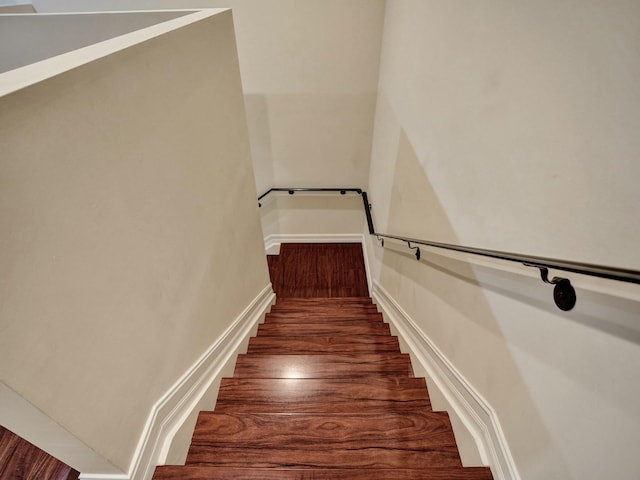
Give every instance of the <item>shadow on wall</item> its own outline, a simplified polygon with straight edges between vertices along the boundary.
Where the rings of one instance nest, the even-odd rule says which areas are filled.
[[[362,209],[362,198],[358,195],[350,195],[320,194],[312,195],[301,193],[292,196],[273,193],[262,202],[260,210],[264,237],[276,234],[311,235],[323,236],[332,235],[361,235],[365,221]]]
[[[273,169],[274,161],[271,142],[271,134],[269,118],[268,104],[266,95],[250,94],[245,94],[244,99],[249,135],[249,139],[256,183],[257,191],[259,195],[266,191],[274,185],[274,171]]]
[[[424,251],[422,262],[416,261],[412,251],[403,246],[388,245],[383,251],[380,283],[400,304],[424,332],[482,395],[486,397],[499,414],[514,453],[518,453],[520,462],[533,458],[542,458],[552,466],[558,478],[571,478],[558,451],[549,447],[553,442],[527,385],[509,348],[500,325],[483,291],[478,287],[483,285],[470,264]],[[401,131],[397,152],[388,221],[388,233],[417,238],[435,239],[459,244],[455,231],[406,134]],[[514,428],[527,429],[526,440],[521,432],[514,432]],[[536,305],[542,299],[533,299]]]
[[[258,191],[261,193],[271,187],[279,186],[327,187],[334,186],[366,187],[369,171],[369,160],[371,152],[371,139],[376,97],[374,92],[363,94],[309,94],[271,95],[253,94],[245,95],[250,141]]]

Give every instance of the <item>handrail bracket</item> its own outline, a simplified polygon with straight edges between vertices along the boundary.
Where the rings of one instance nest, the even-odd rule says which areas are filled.
[[[410,241],[407,241],[408,248],[414,250],[415,250],[415,255],[417,260],[419,261],[421,257],[421,251],[419,247],[414,247],[412,246]]]
[[[554,285],[554,291],[553,293],[554,301],[557,307],[564,311],[568,311],[574,308],[577,299],[575,290],[571,284],[570,279],[555,276],[549,281],[549,268],[540,266],[523,263],[525,266],[538,268],[540,271],[541,280],[545,283]]]

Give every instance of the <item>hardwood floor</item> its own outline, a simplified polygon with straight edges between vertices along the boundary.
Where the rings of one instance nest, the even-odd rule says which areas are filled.
[[[268,256],[268,260],[273,288],[278,298],[291,297],[368,297],[369,295],[361,245],[355,243],[333,244],[282,244],[279,256]]]
[[[0,480],[78,480],[79,473],[55,458],[5,428],[0,425]]]
[[[340,255],[316,261],[302,258],[301,250],[292,249],[295,261],[289,262],[284,244],[279,259],[269,261],[273,283],[278,282],[278,300],[259,327],[257,336],[250,339],[247,353],[238,356],[233,377],[222,379],[215,409],[199,414],[185,466],[161,466],[156,469],[154,480],[271,480],[415,480],[492,480],[489,468],[463,468],[447,413],[432,411],[425,379],[414,377],[409,356],[400,352],[398,339],[390,334],[389,327],[360,285],[356,297],[343,296],[352,291],[351,278],[364,277],[364,266],[358,274],[334,264],[342,261]],[[310,255],[334,248],[311,246],[305,250]],[[305,297],[309,292],[326,294],[325,298]],[[310,265],[318,266],[326,272],[312,274]],[[301,279],[300,288],[296,289],[296,278]]]

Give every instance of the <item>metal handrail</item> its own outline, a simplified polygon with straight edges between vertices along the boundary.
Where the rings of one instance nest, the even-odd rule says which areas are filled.
[[[390,239],[406,243],[409,248],[413,250],[418,261],[421,257],[421,251],[418,245],[459,252],[519,263],[525,266],[539,268],[542,281],[554,285],[554,301],[559,308],[566,311],[570,310],[575,306],[576,300],[575,290],[568,279],[560,277],[547,278],[549,269],[553,269],[640,285],[640,271],[587,263],[530,255],[443,243],[376,232],[371,212],[371,206],[369,202],[367,192],[358,188],[272,188],[259,197],[259,201],[274,191],[284,191],[292,195],[297,192],[339,192],[343,195],[348,192],[353,192],[361,195],[369,233],[381,241],[381,246],[384,247],[384,239]]]
[[[297,192],[338,192],[342,195],[344,195],[348,192],[351,192],[359,194],[363,193],[362,189],[356,188],[272,188],[267,191],[258,197],[259,207],[261,207],[261,200],[273,192],[287,192],[290,196]]]

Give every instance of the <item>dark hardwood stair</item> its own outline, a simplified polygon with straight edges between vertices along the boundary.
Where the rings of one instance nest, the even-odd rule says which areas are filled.
[[[266,314],[264,325],[277,324],[292,324],[299,323],[316,324],[320,323],[347,326],[351,326],[355,320],[368,322],[370,324],[383,324],[383,319],[381,314],[369,314],[365,316],[360,314],[354,315],[343,314],[327,317],[326,315],[310,314],[304,315],[300,314],[295,316],[287,314]]]
[[[258,336],[284,336],[319,335],[335,335],[337,327],[335,323],[329,322],[324,323],[290,323],[284,324],[278,323],[260,324],[258,330]],[[389,324],[376,322],[370,322],[366,320],[351,320],[348,325],[343,325],[339,328],[340,334],[361,335],[379,335],[390,336]]]
[[[322,413],[327,411],[337,413],[386,413],[396,411],[430,410],[430,400],[425,394],[426,384],[424,378],[400,377],[366,377],[364,378],[296,379],[228,378],[222,380],[215,409],[218,413],[277,413],[281,412],[298,413]]]
[[[412,377],[413,373],[409,356],[404,354],[358,354],[284,355],[247,354],[238,356],[234,376],[240,378],[349,378],[376,375],[407,376]]]
[[[153,480],[257,480],[373,480],[414,480],[492,480],[490,469],[483,467],[463,468],[447,412],[432,411],[425,379],[414,377],[409,356],[400,352],[398,339],[390,335],[389,327],[368,297],[338,297],[334,298],[279,298],[249,343],[247,353],[238,356],[233,378],[222,379],[215,410],[199,414],[185,466],[161,466],[156,469]]]
[[[419,468],[429,463],[444,466],[461,466],[457,449],[447,414],[443,412],[427,412],[422,413],[350,414],[221,414],[213,412],[201,412],[186,462],[194,464],[211,463],[228,466],[262,468],[287,466],[301,468]]]
[[[188,466],[161,466],[156,469],[154,480],[176,480],[180,479],[191,480],[332,480],[493,480],[490,471],[484,467],[425,467],[418,469],[377,469],[373,472],[367,469],[311,469],[283,468],[255,469],[209,466]]]

